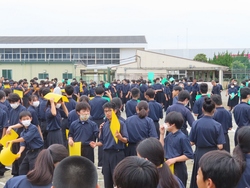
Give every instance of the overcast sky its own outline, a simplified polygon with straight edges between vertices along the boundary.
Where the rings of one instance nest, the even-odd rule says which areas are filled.
[[[94,36],[145,35],[148,43],[148,49],[172,49],[215,48],[250,48],[250,26],[249,22],[250,16],[250,0],[206,0],[156,0],[152,1],[146,0],[128,0],[124,1],[114,0],[35,0],[0,0],[0,36],[58,36]]]

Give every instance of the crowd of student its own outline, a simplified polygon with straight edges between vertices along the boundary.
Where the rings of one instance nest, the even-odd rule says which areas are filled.
[[[238,87],[235,79],[230,83],[227,90],[229,111],[223,107],[221,95],[222,87],[212,80],[212,93],[208,95],[208,85],[204,83],[198,84],[195,78],[191,84],[187,79],[162,83],[160,78],[156,78],[153,84],[141,79],[136,81],[123,79],[122,83],[118,80],[108,83],[101,82],[97,85],[93,80],[88,84],[81,79],[78,83],[75,79],[70,83],[66,80],[59,82],[56,78],[51,80],[47,79],[39,82],[37,78],[30,80],[30,86],[25,78],[17,82],[2,78],[0,84],[0,135],[9,134],[11,130],[15,130],[20,137],[7,143],[12,145],[12,151],[20,157],[12,164],[12,175],[16,176],[6,183],[5,188],[18,187],[51,187],[52,179],[54,188],[73,187],[84,187],[83,184],[90,185],[85,187],[95,187],[97,179],[96,169],[91,167],[94,162],[94,148],[98,146],[98,167],[102,169],[105,188],[111,188],[115,185],[119,188],[147,187],[168,188],[186,187],[188,176],[186,163],[187,159],[194,159],[190,188],[215,187],[250,187],[250,104],[250,88],[246,81],[242,81],[242,87]],[[228,132],[232,127],[232,114],[232,110],[237,127],[235,134],[235,148],[232,157],[230,153],[230,144]],[[67,148],[73,146],[75,142],[81,142],[81,157],[67,157]],[[115,132],[115,140],[110,129],[113,110],[116,114],[121,128]],[[57,99],[53,97],[45,99],[46,94],[55,93],[61,96]],[[163,108],[166,112],[165,124],[160,126],[159,122],[163,117]],[[5,167],[0,163],[0,175],[4,175]],[[170,171],[169,166],[174,165],[174,175]],[[126,119],[121,116],[121,111],[125,111]],[[23,92],[23,96],[16,94],[16,90]],[[189,124],[191,128],[190,134],[187,129]],[[195,151],[192,150],[191,145],[195,145]],[[69,130],[68,139],[65,130]],[[85,173],[87,177],[78,176]],[[68,99],[65,103],[63,95]],[[217,151],[223,149],[228,152]],[[193,117],[197,115],[197,121]],[[85,165],[89,167],[87,172]]]

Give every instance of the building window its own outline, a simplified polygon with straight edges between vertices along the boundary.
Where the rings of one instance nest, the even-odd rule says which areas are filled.
[[[48,73],[39,73],[38,75],[38,79],[47,79],[45,78],[50,76],[49,75]]]
[[[4,69],[2,71],[2,76],[5,78],[12,79],[12,70],[8,70]]]
[[[63,79],[69,78],[67,79],[72,79],[72,73],[63,73],[62,76]]]

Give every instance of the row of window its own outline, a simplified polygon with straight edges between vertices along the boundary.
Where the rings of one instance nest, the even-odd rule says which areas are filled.
[[[120,49],[116,48],[71,48],[66,49],[62,48],[50,48],[24,49],[2,49],[4,48],[0,49],[0,61],[77,61],[79,60],[84,61],[85,64],[110,64],[108,62],[119,64],[120,56]],[[94,63],[93,62],[94,59]]]
[[[12,70],[8,70],[4,69],[2,71],[2,76],[5,78],[12,79]],[[63,79],[68,78],[68,79],[72,79],[73,78],[73,74],[71,73],[63,73],[62,76]],[[50,76],[49,75],[48,73],[39,73],[38,75],[38,79],[47,79],[45,78]]]

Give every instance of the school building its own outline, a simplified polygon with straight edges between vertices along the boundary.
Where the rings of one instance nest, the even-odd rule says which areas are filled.
[[[146,79],[149,72],[153,72],[155,76],[180,78],[185,77],[199,78],[208,81],[212,78],[219,78],[221,83],[223,80],[223,71],[228,70],[228,67],[221,66],[168,55],[150,51],[147,47],[147,42],[145,36],[20,36],[13,36],[3,37],[0,37],[0,69],[2,76],[9,79],[18,80],[22,78],[30,79],[34,77],[41,79],[48,77],[62,79],[82,78],[87,81],[91,79],[96,81],[105,80],[109,81],[115,78],[120,79],[128,78],[129,79],[142,77]]]

